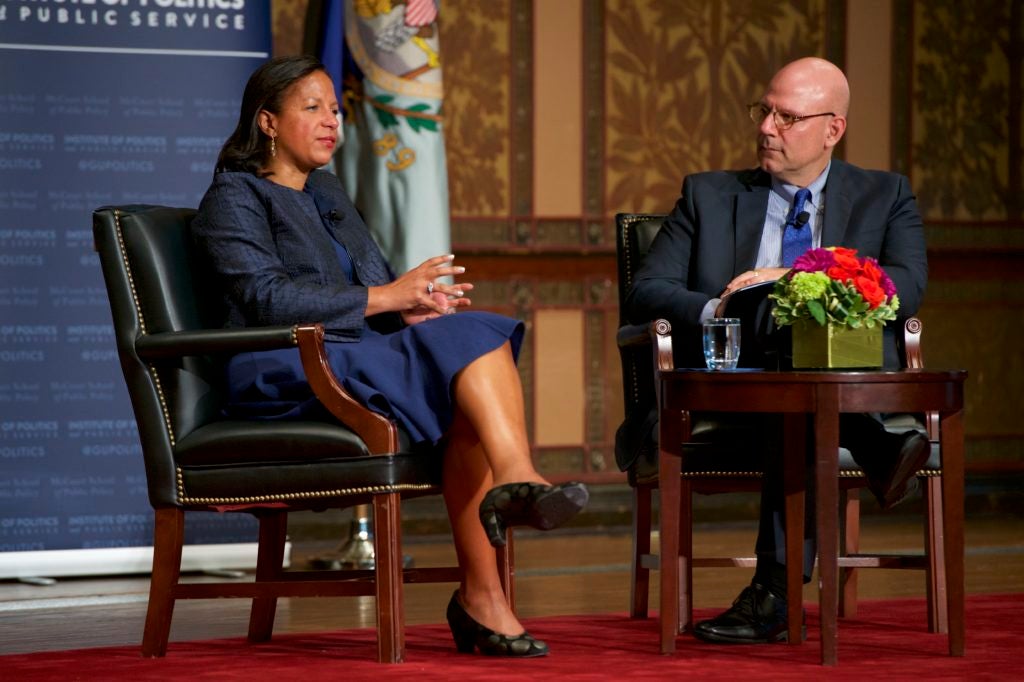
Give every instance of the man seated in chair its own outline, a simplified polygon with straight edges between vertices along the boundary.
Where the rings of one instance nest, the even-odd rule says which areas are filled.
[[[701,322],[722,313],[729,295],[740,288],[780,277],[796,257],[809,247],[844,246],[876,259],[895,284],[900,300],[900,316],[912,316],[920,305],[927,278],[926,252],[921,219],[907,179],[893,173],[865,170],[831,157],[845,131],[849,104],[849,85],[841,70],[824,59],[804,58],[786,65],[773,78],[761,99],[750,106],[750,117],[757,126],[758,169],[698,173],[684,178],[682,195],[658,233],[628,295],[628,316],[634,324],[665,317],[672,325],[679,344],[676,359],[691,367],[704,366],[698,348]],[[787,627],[784,534],[780,472],[769,466],[762,491],[760,529],[756,545],[757,565],[752,582],[723,615],[696,624],[695,635],[702,640],[723,643],[765,643],[785,640]],[[876,417],[844,414],[840,427],[840,440],[866,474],[868,487],[884,509],[896,505],[917,490],[916,472],[930,456],[930,442],[918,431],[890,435]],[[815,556],[813,518],[810,513],[805,531],[803,573],[809,582]],[[885,330],[885,366],[900,367],[893,330],[898,321]]]

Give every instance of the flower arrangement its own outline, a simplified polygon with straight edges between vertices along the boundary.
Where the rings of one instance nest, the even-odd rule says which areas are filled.
[[[777,280],[769,297],[775,302],[772,315],[780,326],[791,325],[800,320],[813,320],[823,327],[829,324],[854,329],[862,326],[870,328],[896,318],[899,301],[894,284],[873,258],[858,258],[854,249],[831,247],[827,248],[812,248],[796,259],[790,271]]]

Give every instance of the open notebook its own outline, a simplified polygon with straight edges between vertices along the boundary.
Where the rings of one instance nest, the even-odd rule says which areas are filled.
[[[742,288],[731,294],[726,300],[723,316],[741,319],[741,347],[739,367],[779,368],[779,348],[786,349],[783,355],[788,355],[788,343],[784,333],[788,328],[781,329],[777,328],[771,315],[772,301],[767,298],[774,288],[775,281],[759,283]]]

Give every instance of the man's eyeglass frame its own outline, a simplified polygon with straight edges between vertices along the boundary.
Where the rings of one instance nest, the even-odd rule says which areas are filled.
[[[779,111],[775,109],[770,109],[761,103],[751,103],[748,107],[749,116],[752,122],[759,126],[770,114],[773,118],[773,122],[778,130],[787,130],[793,127],[797,123],[804,120],[824,116],[835,116],[835,112],[827,112],[805,115],[797,115]]]

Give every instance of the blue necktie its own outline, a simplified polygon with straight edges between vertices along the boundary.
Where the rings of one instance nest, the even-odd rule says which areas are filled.
[[[811,248],[812,242],[811,229],[807,224],[809,216],[804,211],[805,202],[811,198],[811,191],[803,187],[796,192],[794,204],[786,220],[782,243],[783,267],[791,267],[796,258]]]

